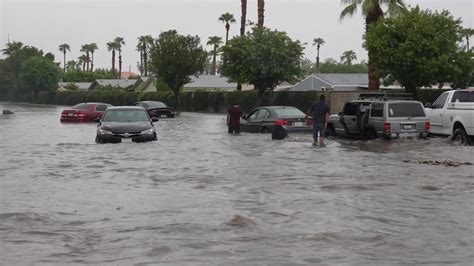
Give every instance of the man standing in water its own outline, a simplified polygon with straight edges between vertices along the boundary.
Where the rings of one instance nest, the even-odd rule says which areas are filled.
[[[228,128],[228,133],[240,133],[240,119],[242,115],[242,112],[240,108],[238,103],[234,103],[232,107],[228,110],[227,120]]]
[[[325,131],[327,127],[328,118],[329,118],[330,107],[326,104],[324,95],[321,95],[319,101],[314,103],[308,111],[306,115],[306,119],[311,114],[313,121],[313,146],[325,147],[324,140]],[[319,139],[318,138],[318,132],[319,134]]]

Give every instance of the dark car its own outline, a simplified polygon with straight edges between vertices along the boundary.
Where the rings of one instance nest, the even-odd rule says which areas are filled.
[[[80,103],[74,106],[70,109],[63,110],[61,114],[60,121],[63,122],[92,122],[99,118],[101,118],[105,110],[112,105],[104,103],[94,102],[90,103]]]
[[[151,118],[143,107],[132,107],[124,106],[122,107],[112,107],[108,108],[100,120],[98,126],[96,140],[97,143],[118,143],[122,141],[122,139],[130,139],[135,142],[141,142],[157,140],[157,136],[156,131],[152,123],[159,120],[156,118]]]
[[[165,103],[157,101],[141,101],[136,103],[135,102],[135,106],[140,106],[146,109],[146,110],[150,116],[151,117],[165,117],[172,118],[174,117],[176,113],[174,108],[172,107],[167,106]]]
[[[265,106],[256,108],[249,113],[249,115],[243,117],[241,121],[241,131],[256,133],[269,133],[274,131],[276,125],[281,125],[289,132],[312,132],[312,121],[305,119],[305,114],[297,108],[289,106]]]

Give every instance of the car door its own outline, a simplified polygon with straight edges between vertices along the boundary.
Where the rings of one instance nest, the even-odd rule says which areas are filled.
[[[350,102],[345,104],[344,109],[342,115],[340,119],[341,124],[343,125],[345,134],[357,134],[357,110],[359,106],[359,103],[355,102]]]
[[[431,127],[431,132],[435,134],[443,134],[443,121],[444,111],[447,99],[449,94],[447,92],[442,94],[441,94],[433,104],[432,108],[426,108],[425,110],[430,121]]]
[[[94,114],[92,119],[101,118],[106,109],[107,109],[108,105],[104,104],[99,104],[95,106]]]
[[[257,122],[258,121],[257,119],[261,109],[255,109],[242,121],[241,126],[241,130],[247,132],[251,132],[256,133],[254,132],[259,132],[259,126]]]
[[[262,108],[258,114],[255,123],[257,126],[256,128],[257,132],[265,132],[263,131],[267,130],[267,133],[270,129],[270,124],[269,119],[271,115],[270,114],[269,110],[265,109],[267,108]]]

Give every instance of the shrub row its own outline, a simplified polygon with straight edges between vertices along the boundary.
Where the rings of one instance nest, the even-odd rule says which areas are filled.
[[[135,102],[145,100],[162,101],[168,105],[173,106],[175,102],[175,97],[173,93],[168,91],[150,92],[140,93],[136,92],[116,91],[67,91],[54,93],[46,92],[40,92],[37,96],[27,95],[14,100],[42,104],[67,105],[74,105],[81,102],[102,102],[109,103],[113,105],[133,105]],[[177,110],[183,111],[206,112],[223,112],[234,103],[239,103],[244,112],[249,112],[256,106],[257,100],[257,91],[251,91],[213,92],[207,91],[197,91],[193,92],[181,92],[180,103]],[[319,92],[286,92],[288,91],[274,92],[269,91],[265,93],[260,101],[260,105],[281,105],[294,106],[305,112],[319,96]],[[424,103],[433,102],[444,90],[437,90],[419,89],[417,92],[418,99]]]

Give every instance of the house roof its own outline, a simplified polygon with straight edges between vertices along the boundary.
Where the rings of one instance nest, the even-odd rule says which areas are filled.
[[[209,89],[236,89],[237,85],[237,83],[229,82],[227,78],[225,77],[220,76],[216,75],[201,75],[197,77],[193,76],[191,82],[182,86],[186,89],[198,88]]]
[[[334,86],[355,85],[367,85],[368,83],[368,74],[364,73],[318,73],[316,74],[310,75],[327,82],[328,83]]]
[[[91,86],[92,82],[58,82],[58,87],[64,88],[66,86],[72,84],[76,86],[79,90],[89,90],[90,86]]]
[[[96,84],[97,84],[101,86],[109,86],[122,88],[126,88],[135,84],[137,80],[131,79],[98,79],[93,83]]]

